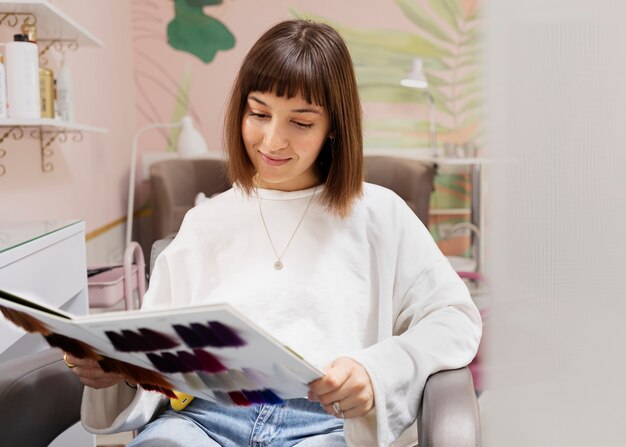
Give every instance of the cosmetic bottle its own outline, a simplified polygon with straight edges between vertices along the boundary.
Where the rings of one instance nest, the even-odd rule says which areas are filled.
[[[2,55],[0,55],[0,119],[4,119],[8,118],[7,109],[7,91],[6,76],[6,72]]]
[[[71,72],[65,58],[63,58],[61,64],[58,74],[57,81],[57,104],[59,117],[64,121],[74,121],[73,94],[73,85]]]
[[[28,41],[28,36],[23,34],[15,34],[14,41],[5,43],[7,88],[8,117],[15,119],[39,119],[41,106],[40,101],[39,72],[39,54],[37,44]]]
[[[23,24],[21,30],[22,28],[22,34],[27,36],[27,40],[30,42],[35,43],[37,42],[36,35],[36,29],[35,25],[29,24]]]
[[[41,111],[41,118],[55,118],[54,101],[54,85],[53,70],[46,68],[40,68],[39,71],[40,89]]]

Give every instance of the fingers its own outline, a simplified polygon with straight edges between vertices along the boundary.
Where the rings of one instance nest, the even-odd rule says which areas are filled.
[[[309,400],[320,402],[325,411],[338,417],[350,418],[365,416],[374,406],[374,393],[370,378],[364,367],[354,360],[347,358],[339,358],[327,369],[324,377],[310,384]]]
[[[74,356],[69,353],[64,353],[64,360],[69,367],[84,366],[95,367],[99,366],[96,360],[90,359],[81,359]]]
[[[103,371],[97,361],[90,359],[80,359],[69,354],[65,354],[64,359],[65,361],[71,369],[73,373],[77,375],[81,383],[87,386],[99,389],[109,387],[121,382],[125,378],[121,375],[116,373],[107,373]]]

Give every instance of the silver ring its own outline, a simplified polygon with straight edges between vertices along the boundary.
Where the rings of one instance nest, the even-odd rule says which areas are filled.
[[[338,401],[334,401],[332,404],[332,407],[334,411],[336,414],[337,415],[342,418],[344,417],[344,413],[340,406],[339,402]]]

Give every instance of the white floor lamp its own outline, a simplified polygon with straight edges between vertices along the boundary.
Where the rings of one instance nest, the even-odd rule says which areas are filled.
[[[131,160],[129,182],[128,203],[126,225],[126,233],[125,246],[128,247],[132,239],[132,233],[134,206],[137,149],[138,141],[141,135],[147,131],[152,129],[167,128],[182,128],[177,143],[177,151],[180,158],[192,158],[200,156],[208,152],[207,146],[205,141],[199,132],[193,127],[193,122],[189,116],[185,116],[178,122],[162,122],[147,124],[136,131],[133,138],[131,150]]]
[[[436,129],[434,115],[434,99],[430,91],[428,81],[423,70],[423,61],[419,58],[414,58],[411,69],[405,78],[400,81],[401,85],[412,88],[423,90],[424,94],[428,101],[429,106],[428,110],[429,118],[429,145],[434,157],[438,156],[437,147]]]

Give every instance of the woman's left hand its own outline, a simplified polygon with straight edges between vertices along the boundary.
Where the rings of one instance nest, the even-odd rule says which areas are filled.
[[[347,357],[339,357],[328,367],[324,369],[325,376],[309,384],[308,399],[322,404],[325,411],[338,417],[349,418],[361,417],[368,413],[375,405],[373,387],[368,374],[363,366],[357,362]]]

